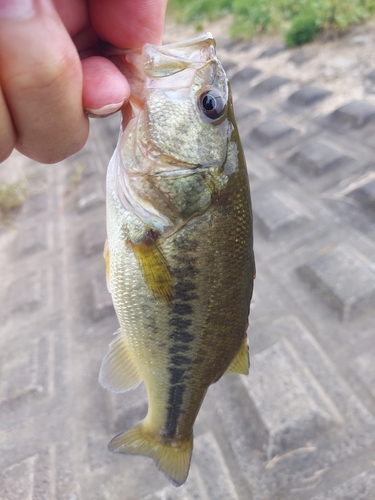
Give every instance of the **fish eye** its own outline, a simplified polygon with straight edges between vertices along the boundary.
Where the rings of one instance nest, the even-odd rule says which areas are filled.
[[[223,113],[225,109],[225,103],[221,94],[217,90],[214,89],[203,92],[199,97],[199,105],[201,110],[208,119],[214,120],[218,119]]]

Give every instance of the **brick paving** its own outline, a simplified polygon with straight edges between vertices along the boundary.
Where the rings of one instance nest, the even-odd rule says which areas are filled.
[[[147,401],[144,386],[125,394],[112,394],[100,387],[97,379],[101,360],[118,325],[105,283],[102,249],[105,236],[105,170],[118,136],[118,117],[94,122],[89,142],[79,154],[55,166],[43,166],[23,158],[23,169],[32,186],[39,186],[24,205],[13,226],[0,232],[1,285],[0,290],[0,500],[151,500],[155,499],[354,500],[375,499],[375,106],[367,100],[348,101],[327,114],[319,106],[333,95],[322,86],[298,84],[280,74],[264,76],[251,58],[242,69],[231,58],[235,44],[222,45],[221,56],[232,79],[239,126],[247,159],[253,198],[257,276],[249,329],[251,376],[227,376],[210,388],[196,423],[193,461],[188,482],[179,489],[172,487],[148,458],[111,454],[106,447],[112,436],[146,415]],[[271,46],[261,57],[276,56],[282,48]],[[295,53],[296,65],[303,64],[303,54]]]

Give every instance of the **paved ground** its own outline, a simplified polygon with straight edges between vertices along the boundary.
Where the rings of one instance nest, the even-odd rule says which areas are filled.
[[[97,381],[99,366],[117,323],[105,285],[102,249],[105,236],[104,187],[106,166],[117,139],[118,118],[94,122],[90,141],[82,152],[56,166],[39,165],[15,155],[7,163],[7,169],[16,166],[27,176],[33,192],[12,226],[0,232],[1,291],[0,372],[0,500],[151,500],[155,499],[354,500],[375,498],[375,109],[371,95],[355,102],[348,100],[335,107],[338,97],[329,85],[309,86],[289,78],[291,64],[300,69],[309,57],[294,50],[295,60],[271,75],[264,70],[274,57],[289,58],[291,54],[271,50],[258,60],[261,51],[222,42],[219,52],[232,78],[240,129],[247,157],[254,207],[257,269],[258,273],[249,330],[251,377],[227,376],[211,388],[196,422],[194,458],[189,479],[184,487],[174,489],[148,458],[110,454],[106,446],[111,437],[145,414],[147,403],[143,387],[124,395],[113,395],[101,388]],[[364,90],[371,78],[361,82]]]

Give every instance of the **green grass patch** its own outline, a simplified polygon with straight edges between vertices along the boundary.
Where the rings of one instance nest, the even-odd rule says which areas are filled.
[[[312,13],[307,13],[298,15],[292,19],[290,28],[285,32],[284,36],[285,44],[290,47],[302,45],[313,41],[320,29],[316,16]]]
[[[232,37],[238,39],[251,39],[257,32],[280,32],[284,34],[285,42],[289,47],[311,42],[320,31],[329,30],[339,33],[345,31],[350,25],[363,22],[371,17],[375,12],[375,0],[169,0],[169,13],[179,21],[186,22],[193,22],[201,27],[204,20],[211,20],[232,13],[234,19],[230,31]]]
[[[168,7],[168,12],[178,20],[176,21],[185,22],[202,22],[202,20],[212,20],[223,16],[231,12],[233,0],[169,0]]]
[[[266,31],[270,29],[273,23],[273,15],[271,1],[269,0],[262,1],[258,0],[233,0],[233,7],[234,21],[230,29],[230,35],[234,38],[241,38],[250,39],[258,32]]]

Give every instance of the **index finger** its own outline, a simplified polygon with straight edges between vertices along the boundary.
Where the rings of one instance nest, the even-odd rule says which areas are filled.
[[[167,0],[108,0],[104,2],[101,0],[92,0],[89,4],[91,21],[95,30],[102,39],[117,47],[124,48],[136,48],[140,47],[146,43],[161,44]]]

